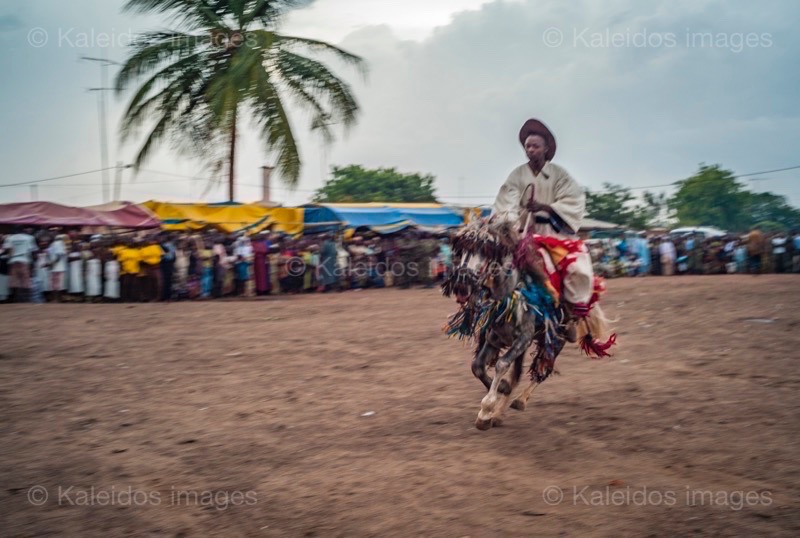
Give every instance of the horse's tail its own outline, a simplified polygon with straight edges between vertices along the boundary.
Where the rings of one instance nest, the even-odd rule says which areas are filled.
[[[577,334],[581,349],[589,356],[601,357],[610,355],[607,350],[616,342],[616,334],[612,333],[612,321],[607,318],[599,304],[594,304],[588,315],[580,320],[577,326]]]

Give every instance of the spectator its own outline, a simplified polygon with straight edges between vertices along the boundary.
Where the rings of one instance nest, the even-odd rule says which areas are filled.
[[[761,270],[761,261],[764,251],[765,239],[761,231],[754,227],[747,236],[747,247],[749,263],[749,272],[753,274],[759,274]]]
[[[14,234],[5,238],[3,245],[3,252],[8,254],[9,278],[10,294],[14,302],[30,302],[31,275],[31,268],[33,257],[37,251],[38,247],[30,229],[23,229],[17,228]]]
[[[162,252],[160,263],[161,288],[160,291],[161,301],[170,301],[173,296],[173,282],[177,259],[177,247],[171,234],[162,234],[160,247]]]
[[[674,245],[669,237],[665,236],[661,240],[659,248],[659,253],[663,275],[668,276],[672,276],[675,270],[676,250]]]

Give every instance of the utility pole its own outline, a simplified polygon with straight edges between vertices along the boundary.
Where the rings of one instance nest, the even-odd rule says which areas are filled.
[[[98,108],[101,158],[102,176],[102,190],[104,203],[109,201],[109,186],[108,171],[109,167],[108,160],[108,147],[106,117],[106,108],[105,91],[114,91],[114,88],[110,88],[108,84],[108,65],[122,65],[117,62],[108,60],[106,49],[103,49],[103,58],[85,57],[81,57],[81,60],[99,63],[101,67],[101,86],[98,88],[93,88],[88,91],[98,91]]]
[[[30,185],[30,189],[31,201],[34,201],[32,202],[38,201],[38,185]]]
[[[118,161],[116,166],[115,175],[114,194],[113,201],[120,201],[121,192],[122,170],[134,167],[131,164],[125,165],[120,161]]]

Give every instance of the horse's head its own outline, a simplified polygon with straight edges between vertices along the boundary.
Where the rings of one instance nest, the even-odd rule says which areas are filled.
[[[519,281],[519,274],[516,268],[514,267],[510,256],[507,256],[505,260],[490,262],[483,273],[482,286],[494,300],[501,300],[511,294],[516,287]]]
[[[493,297],[499,297],[500,292],[508,287],[507,282],[512,275],[511,258],[518,235],[513,226],[503,221],[497,221],[490,219],[482,219],[466,225],[454,235],[451,241],[454,255],[460,261],[450,276],[442,285],[443,293],[447,296],[455,295],[458,304],[465,304],[478,293],[487,289]]]

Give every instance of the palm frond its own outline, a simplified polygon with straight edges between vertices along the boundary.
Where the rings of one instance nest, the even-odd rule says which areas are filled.
[[[294,137],[289,119],[275,86],[266,71],[262,69],[255,72],[255,83],[248,93],[249,105],[254,113],[254,121],[260,126],[262,136],[266,144],[267,149],[277,153],[276,167],[284,182],[290,186],[295,186],[299,180],[301,163],[298,146]]]
[[[368,74],[368,67],[363,58],[348,52],[336,46],[320,41],[311,39],[292,36],[288,36],[276,34],[276,41],[282,45],[296,46],[300,45],[316,52],[324,52],[333,53],[335,57],[347,64],[356,67],[361,75],[366,78]]]
[[[297,88],[301,88],[316,99],[324,99],[330,103],[328,114],[331,120],[337,123],[342,123],[345,128],[352,126],[356,121],[359,108],[354,96],[349,86],[335,75],[323,64],[319,61],[290,52],[286,50],[282,50],[277,54],[275,67],[290,88],[297,93]]]
[[[210,43],[210,36],[197,36],[180,32],[150,32],[142,35],[135,46],[132,55],[128,58],[116,77],[115,82],[116,93],[122,93],[129,83],[149,73],[164,63],[196,55],[198,50]]]
[[[204,73],[201,53],[183,59],[168,66],[154,75],[140,87],[129,104],[122,121],[120,129],[123,141],[135,133],[140,125],[158,108],[163,109],[175,105],[178,98],[189,97],[188,103],[199,99],[198,90],[204,82]],[[150,92],[157,88],[162,89],[160,93],[150,96]],[[159,88],[158,84],[163,84],[163,89]]]
[[[123,8],[123,12],[132,12],[146,14],[169,14],[175,17],[181,26],[193,29],[226,29],[224,18],[225,10],[218,11],[214,8],[212,0],[129,0]]]

